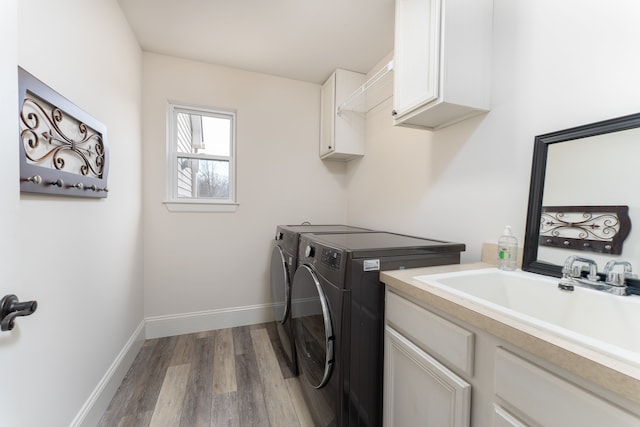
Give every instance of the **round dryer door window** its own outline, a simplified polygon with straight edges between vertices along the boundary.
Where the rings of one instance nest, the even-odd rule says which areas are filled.
[[[290,290],[290,281],[287,263],[283,251],[277,244],[272,250],[270,270],[271,291],[272,295],[272,302],[274,313],[274,317],[277,322],[284,323],[288,315],[288,310]]]
[[[298,358],[298,363],[303,375],[313,388],[321,388],[327,383],[330,377],[334,361],[334,337],[328,303],[317,276],[309,266],[303,265],[296,270],[292,286],[291,309],[292,322],[296,351]]]

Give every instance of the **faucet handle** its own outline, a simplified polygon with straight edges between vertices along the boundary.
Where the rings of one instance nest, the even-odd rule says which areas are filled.
[[[586,276],[588,280],[597,281],[600,279],[597,273],[597,265],[595,261],[587,258],[580,257],[573,255],[574,256],[569,256],[566,260],[562,270],[563,276],[567,277],[576,278],[580,278],[583,271],[587,272]],[[580,265],[576,265],[576,262],[583,263],[582,268]]]
[[[625,278],[625,273],[621,272],[611,271],[606,275],[606,283],[611,285],[618,286],[624,286],[626,277]]]
[[[577,258],[576,256],[569,256],[566,260],[562,269],[563,277],[570,278],[575,278],[580,277],[581,271],[580,266],[574,264]]]
[[[573,265],[569,274],[571,276],[569,277],[579,278],[582,276],[582,272],[585,271],[587,271],[585,266]]]
[[[579,266],[581,265],[572,265],[570,266],[565,266],[562,270],[564,277],[577,278],[582,277],[582,272],[586,273],[585,276],[590,280],[597,280],[597,275],[594,276],[589,266],[585,265]]]
[[[576,277],[575,274],[576,267],[568,267],[566,266],[562,268],[562,271],[563,277],[567,278],[572,277]]]
[[[630,262],[629,261],[619,260],[609,260],[606,264],[604,268],[603,273],[607,274],[612,271],[615,267],[617,265],[623,266],[625,274],[626,273],[631,273],[632,271],[632,266]]]
[[[606,278],[606,283],[611,285],[618,286],[625,286],[625,280],[631,278],[637,278],[637,275],[632,273],[632,266],[630,262],[626,261],[615,260],[611,260],[606,263],[603,272]],[[622,266],[624,271],[614,271],[616,266]]]

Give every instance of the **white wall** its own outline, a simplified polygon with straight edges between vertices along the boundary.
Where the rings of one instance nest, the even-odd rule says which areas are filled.
[[[152,318],[257,305],[263,308],[270,303],[269,274],[270,249],[277,224],[298,224],[304,221],[315,223],[344,223],[346,216],[345,164],[320,161],[318,157],[320,85],[146,53],[143,57],[143,131],[145,276],[145,316]],[[166,194],[166,111],[169,100],[186,104],[237,110],[237,183],[239,207],[235,213],[170,213],[163,204]],[[198,328],[213,328],[221,325],[205,320]],[[180,331],[154,331],[150,334],[156,336]]]
[[[640,95],[640,56],[634,54],[640,44],[640,26],[636,25],[640,12],[640,3],[633,0],[616,0],[604,3],[598,0],[494,0],[494,15],[492,109],[490,113],[435,132],[393,127],[389,113],[392,108],[390,99],[368,114],[366,156],[348,164],[348,222],[424,236],[458,241],[468,244],[462,262],[479,260],[482,241],[496,241],[505,224],[511,224],[521,244],[524,236],[533,144],[535,135],[638,112]]]
[[[0,158],[5,159],[0,168],[0,221],[3,225],[0,229],[0,297],[7,295],[14,294],[21,298],[30,296],[23,292],[19,279],[17,264],[18,256],[16,252],[19,198],[18,163],[18,152],[17,137],[16,127],[18,87],[16,66],[17,58],[17,0],[0,1],[0,94],[0,142]],[[29,387],[23,381],[28,366],[19,362],[27,355],[27,347],[24,343],[30,339],[27,333],[22,334],[22,323],[17,322],[12,333],[0,332],[0,372],[2,372],[2,384],[11,386],[0,387],[0,414],[3,425],[19,425],[27,410],[26,399]]]
[[[140,108],[141,100],[141,51],[117,3],[112,0],[88,1],[80,0],[19,0],[18,5],[18,64],[105,124],[111,158],[108,198],[103,200],[21,195],[19,202],[19,222],[4,226],[16,227],[19,241],[16,251],[23,295],[37,299],[39,306],[35,314],[20,323],[22,358],[12,366],[3,366],[2,370],[16,369],[22,372],[21,381],[28,385],[28,394],[14,398],[24,399],[27,410],[23,426],[68,426],[79,413],[143,320]],[[99,414],[103,409],[100,401],[94,411]],[[18,161],[14,154],[5,161]]]

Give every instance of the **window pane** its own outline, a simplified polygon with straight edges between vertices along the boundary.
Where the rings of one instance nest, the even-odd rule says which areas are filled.
[[[222,117],[192,114],[178,111],[176,124],[177,138],[177,151],[180,153],[196,153],[223,156],[230,156],[231,138],[231,130],[232,122],[231,117]]]
[[[229,161],[195,159],[186,157],[178,157],[177,174],[178,174],[177,185],[177,194],[178,198],[212,198],[229,199]]]
[[[208,154],[224,156],[230,156],[231,127],[231,120],[227,118],[223,118],[202,116],[203,134],[204,148],[201,152]]]

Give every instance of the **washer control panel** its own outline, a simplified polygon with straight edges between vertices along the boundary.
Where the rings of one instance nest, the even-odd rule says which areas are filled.
[[[322,250],[321,263],[333,270],[338,270],[341,265],[342,253],[338,251],[331,249],[327,248],[323,248]]]
[[[347,263],[349,259],[349,253],[339,248],[324,244],[316,240],[316,236],[312,234],[304,234],[300,236],[300,241],[298,249],[298,265],[309,265],[319,277],[339,288],[344,288]]]

